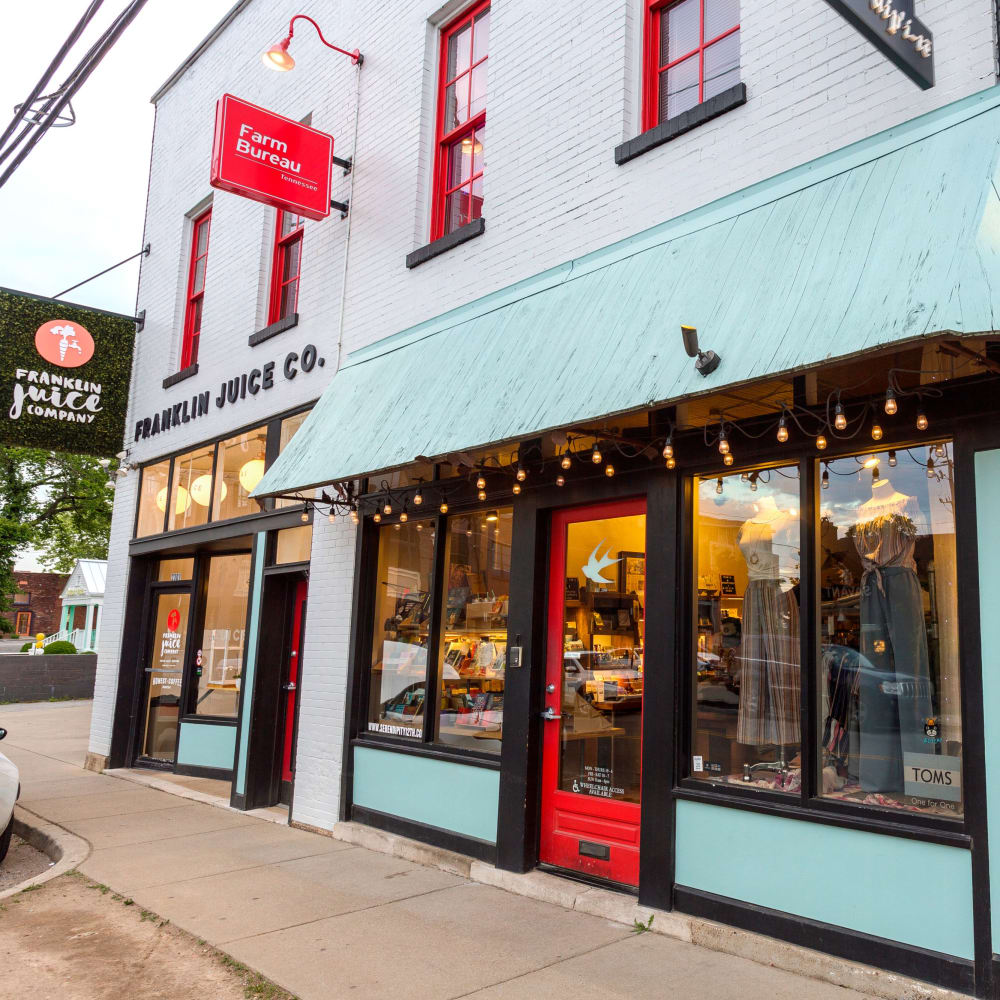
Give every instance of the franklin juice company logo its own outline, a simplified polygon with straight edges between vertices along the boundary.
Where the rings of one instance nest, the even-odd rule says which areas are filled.
[[[25,413],[36,417],[68,422],[90,424],[101,410],[102,385],[75,377],[68,372],[60,373],[39,367],[16,369],[12,406],[9,411],[10,420],[19,420]],[[86,364],[94,356],[95,346],[92,335],[81,324],[57,319],[43,324],[36,332],[34,340],[35,349],[42,360],[57,368],[71,370]]]

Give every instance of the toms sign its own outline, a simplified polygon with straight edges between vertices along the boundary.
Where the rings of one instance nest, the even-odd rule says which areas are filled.
[[[330,212],[333,142],[332,136],[242,100],[226,93],[217,103],[210,186],[317,220],[326,218]]]

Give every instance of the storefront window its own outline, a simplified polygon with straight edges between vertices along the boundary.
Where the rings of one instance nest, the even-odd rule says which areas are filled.
[[[502,735],[504,680],[506,663],[512,508],[502,508],[449,517],[445,545],[445,584],[442,588],[442,636],[438,664],[440,699],[436,738],[439,743],[499,753]]]
[[[933,815],[962,816],[962,728],[959,674],[953,450],[947,443],[835,460],[823,464],[819,550],[820,621],[819,694],[821,719],[818,788],[825,797]]]
[[[197,686],[194,714],[236,718],[245,652],[245,632],[248,608],[250,568],[251,557],[249,553],[231,555],[213,556],[208,562],[203,633],[200,646],[201,664],[195,667]]]
[[[171,488],[171,499],[168,522],[168,530],[174,530],[202,525],[208,522],[212,491],[212,478],[215,450],[215,446],[211,445],[180,456],[174,460],[173,476]],[[160,495],[165,496],[165,490]]]
[[[435,533],[432,520],[410,520],[406,523],[382,527],[379,532],[379,553],[369,696],[368,731],[418,739],[422,736],[427,677],[427,651],[430,627],[431,598],[430,593]]]
[[[166,506],[169,469],[170,465],[169,460],[144,467],[141,473],[139,508],[136,536],[141,537],[163,532]]]
[[[799,793],[801,786],[800,648],[799,643],[799,482],[797,466],[790,466],[695,480],[695,564],[696,647],[691,668],[695,677],[694,731],[690,772],[694,778],[758,789]]]
[[[284,451],[289,442],[305,421],[311,411],[307,410],[293,415],[282,420],[279,439],[279,454]],[[300,501],[290,498],[277,498],[274,502],[276,509],[297,505]]]
[[[258,503],[249,495],[260,481],[264,473],[267,429],[265,425],[230,438],[220,443],[214,495],[213,520],[223,520],[259,513]]]
[[[191,580],[193,573],[194,558],[179,558],[177,559],[164,559],[159,561],[157,577],[158,582],[174,582]]]
[[[306,562],[310,560],[312,536],[312,525],[308,524],[280,530],[276,534],[274,564],[279,565],[291,563]]]

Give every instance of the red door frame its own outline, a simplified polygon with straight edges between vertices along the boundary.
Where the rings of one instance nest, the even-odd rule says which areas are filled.
[[[574,870],[619,883],[637,886],[639,877],[640,805],[558,790],[561,721],[543,722],[542,752],[542,784],[539,861]],[[544,695],[544,708],[559,714],[562,709],[563,614],[567,526],[572,523],[615,517],[647,514],[645,497],[554,511],[552,515],[548,596],[545,682],[556,689]],[[605,860],[580,854],[580,840],[609,847],[610,859]]]
[[[294,751],[296,731],[296,711],[303,632],[303,624],[308,585],[307,581],[303,579],[296,584],[293,600],[292,634],[291,638],[286,686],[284,690],[285,696],[285,708],[281,780],[290,783],[294,777]]]

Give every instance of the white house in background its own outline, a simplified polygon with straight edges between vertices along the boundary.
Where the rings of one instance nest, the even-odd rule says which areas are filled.
[[[46,643],[62,639],[72,642],[80,651],[97,649],[101,623],[101,615],[104,599],[107,565],[106,560],[80,559],[76,563],[61,593],[62,610],[60,632],[46,638]],[[85,609],[80,623],[77,622],[79,608]]]

